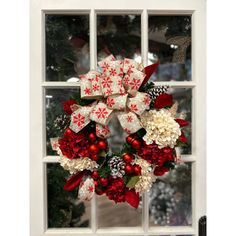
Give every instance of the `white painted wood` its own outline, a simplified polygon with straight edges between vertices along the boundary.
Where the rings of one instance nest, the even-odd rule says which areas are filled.
[[[58,156],[47,156],[43,158],[43,162],[46,163],[55,163],[59,162],[59,158],[61,157]],[[185,162],[195,162],[196,160],[196,156],[192,155],[182,155],[181,158],[182,161]]]
[[[158,82],[155,82],[156,85],[169,85],[170,87],[179,88],[192,88],[196,86],[196,83],[191,81],[162,81]],[[51,81],[53,82],[43,82],[42,85],[43,87],[48,88],[78,88],[80,86],[79,82],[57,82]]]
[[[45,190],[44,185],[44,167],[42,162],[43,152],[43,107],[42,90],[41,83],[43,75],[43,71],[42,67],[43,63],[42,54],[42,33],[41,12],[38,0],[33,0],[29,3],[31,4],[30,19],[30,49],[31,47],[30,56],[30,124],[30,217],[31,221],[30,226],[30,235],[35,236],[43,235],[45,228],[44,212],[46,208],[45,203],[44,194]]]
[[[31,38],[30,45],[31,49],[30,56],[30,99],[31,103],[30,108],[30,171],[30,194],[31,236],[52,235],[95,235],[171,235],[179,234],[183,235],[198,234],[197,224],[200,217],[206,214],[206,139],[205,141],[206,115],[205,99],[206,91],[206,77],[205,36],[206,32],[205,25],[205,0],[151,0],[147,1],[139,0],[121,0],[117,1],[103,0],[93,0],[88,1],[82,0],[31,0],[30,36]],[[97,229],[96,197],[93,199],[91,210],[91,229],[47,229],[46,204],[46,178],[45,169],[46,163],[51,163],[58,162],[58,156],[46,156],[45,149],[45,127],[43,90],[46,88],[78,88],[80,83],[56,82],[45,82],[44,41],[44,13],[57,14],[88,14],[90,21],[90,68],[95,69],[97,64],[96,25],[96,14],[132,14],[141,14],[141,49],[143,60],[143,64],[147,66],[148,38],[148,14],[160,15],[181,14],[192,14],[192,81],[184,81],[158,82],[159,85],[168,85],[177,88],[193,88],[192,110],[193,123],[192,132],[192,155],[183,155],[182,160],[186,162],[192,162],[192,183],[193,227],[148,227],[148,201],[147,194],[144,196],[143,227],[127,228],[119,228]]]
[[[198,234],[198,219],[202,216],[206,214],[206,58],[205,54],[206,50],[206,30],[205,26],[206,18],[205,19],[206,14],[205,9],[206,11],[205,0],[199,6],[198,10],[194,12],[192,19],[193,21],[192,27],[193,39],[193,61],[192,59],[193,67],[193,79],[197,85],[194,89],[194,103],[195,107],[194,120],[195,125],[194,130],[194,140],[195,148],[194,152],[197,158],[197,160],[193,165],[194,170],[192,174],[193,174],[193,211],[193,218],[194,216],[193,225],[196,230],[196,234]]]
[[[112,229],[109,228],[105,229],[98,229],[96,233],[96,235],[103,236],[103,235],[116,236],[127,235],[125,236],[131,235],[129,236],[141,235],[145,235],[145,234],[142,228],[136,227],[125,227],[127,228],[121,227],[115,227]],[[177,234],[186,235],[192,235],[196,233],[192,227],[158,227],[158,232],[156,228],[157,227],[150,227],[148,234],[149,235],[157,235],[157,231],[159,236],[160,235],[164,235],[162,234],[169,235]],[[79,228],[75,229],[48,229],[45,233],[45,235],[55,236],[61,235],[59,236],[76,235],[85,235],[92,236],[93,234],[90,229],[82,229],[84,228],[78,229]]]
[[[66,0],[68,1],[60,0],[41,0],[41,8],[44,10],[87,10],[91,9],[106,10],[108,11],[113,10],[141,10],[146,7],[148,10],[152,10],[156,9],[169,11],[170,10],[193,10],[198,9],[199,5],[203,2],[202,0],[196,1],[198,0],[177,0],[173,1],[157,0],[150,0],[146,1],[136,0],[128,0],[130,1],[124,0],[115,1],[105,0],[94,0],[84,2],[81,0]]]

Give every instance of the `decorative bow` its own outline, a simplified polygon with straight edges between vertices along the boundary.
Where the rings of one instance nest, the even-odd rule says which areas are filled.
[[[110,131],[108,127],[108,124],[113,115],[117,115],[119,121],[123,129],[129,134],[137,132],[142,126],[138,116],[142,114],[145,110],[149,109],[149,107],[151,100],[147,93],[138,92],[138,90],[142,84],[146,83],[151,74],[147,69],[147,76],[142,70],[146,71],[144,67],[140,64],[133,60],[125,58],[124,60],[116,60],[114,56],[111,55],[98,63],[102,70],[102,72],[96,71],[90,71],[86,74],[81,76],[80,86],[81,90],[81,98],[86,99],[97,99],[96,102],[89,106],[74,106],[73,108],[74,112],[72,113],[70,127],[74,132],[78,132],[91,122],[91,120],[96,122],[96,132],[98,136],[105,138],[110,135]],[[154,70],[153,65],[158,66],[157,63],[150,66],[153,73]]]

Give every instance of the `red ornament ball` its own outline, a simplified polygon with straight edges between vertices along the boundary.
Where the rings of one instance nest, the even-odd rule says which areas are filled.
[[[107,141],[103,140],[100,140],[100,142],[99,140],[97,144],[100,149],[103,150],[107,149],[108,144]]]
[[[129,145],[130,144],[134,141],[134,137],[131,135],[130,135],[126,137],[126,141]]]
[[[96,134],[94,132],[89,134],[89,139],[93,142],[95,142],[97,138]]]
[[[89,151],[93,154],[97,154],[99,151],[99,149],[97,145],[96,144],[92,144],[91,146],[90,144]]]
[[[108,179],[106,178],[100,178],[99,182],[103,187],[104,185],[104,187],[108,185]]]
[[[135,175],[139,175],[137,176],[141,175],[141,167],[139,165],[135,165],[134,167],[134,171]]]
[[[97,171],[93,171],[91,175],[92,178],[94,179],[98,179],[99,177],[99,173]]]
[[[126,163],[130,163],[134,158],[134,155],[133,155],[129,153],[125,153],[122,157],[123,159]]]
[[[140,149],[141,147],[141,141],[140,141],[136,139],[131,143],[132,148],[136,149]]]
[[[128,174],[128,175],[133,173],[134,171],[134,167],[130,164],[126,164],[125,169],[126,174]]]

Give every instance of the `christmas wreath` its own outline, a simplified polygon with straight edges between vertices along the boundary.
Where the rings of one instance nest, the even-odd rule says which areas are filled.
[[[109,199],[117,202],[128,202],[133,208],[138,208],[140,195],[149,190],[156,179],[166,173],[178,163],[179,155],[176,148],[187,141],[186,137],[181,129],[189,123],[181,118],[176,118],[178,104],[173,102],[172,95],[167,93],[168,86],[155,86],[149,79],[157,67],[158,63],[145,67],[131,59],[117,60],[111,55],[99,62],[100,71],[90,71],[86,74],[80,76],[80,96],[77,100],[73,99],[65,101],[63,105],[65,113],[63,123],[68,124],[64,131],[63,136],[59,138],[51,138],[52,149],[57,151],[60,156],[59,161],[61,166],[70,172],[71,176],[64,185],[64,190],[71,191],[78,187],[78,197],[82,200],[90,200],[95,193],[99,195],[105,194]],[[126,135],[126,141],[119,153],[113,153],[109,145],[109,138],[112,134],[110,124],[110,119],[117,118]]]

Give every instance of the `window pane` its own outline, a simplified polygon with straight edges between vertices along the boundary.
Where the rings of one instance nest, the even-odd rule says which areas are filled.
[[[153,16],[149,16],[149,50],[148,54],[149,64],[151,64],[159,59],[160,60],[160,64],[155,74],[153,74],[152,79],[154,81],[187,81],[191,80],[191,16],[155,16],[151,15]]]
[[[69,172],[64,170],[59,164],[55,163],[50,163],[52,164],[47,164],[47,187],[48,209],[48,228],[83,227],[90,227],[90,216],[91,202],[84,202],[80,201],[77,197],[77,191],[68,192],[63,189],[64,183],[65,185],[66,180],[69,176]]]
[[[150,198],[150,204],[149,208],[150,218],[150,226],[168,226],[166,225],[175,226],[188,226],[192,224],[192,213],[191,190],[191,163],[179,165],[174,169],[168,173],[158,179],[154,184],[149,194]]]
[[[46,15],[45,23],[46,47],[46,81],[71,81],[73,77],[78,77],[79,74],[84,74],[90,69],[89,54],[89,15]]]
[[[104,58],[110,54],[112,54],[118,58],[116,59],[120,59],[125,57],[132,58],[140,62],[141,60],[141,19],[140,15],[99,15],[97,18],[97,46],[98,60]]]
[[[192,145],[191,141],[192,135],[192,89],[188,88],[170,88],[169,91],[173,96],[174,101],[178,102],[179,105],[178,106],[177,117],[180,117],[188,121],[189,123],[190,124],[182,129],[188,140],[185,146],[181,147],[182,153],[183,154],[190,154],[192,153],[191,149]]]
[[[141,219],[142,213],[141,209],[135,209],[125,203],[120,203],[116,204],[105,196],[99,196],[97,197],[98,207],[97,209],[98,213],[98,227],[100,228],[113,227],[134,227],[141,226]]]
[[[77,95],[79,90],[77,89],[46,89],[45,96],[46,119],[46,151],[47,155],[57,155],[57,153],[51,149],[50,138],[57,137],[61,136],[64,130],[63,129],[63,124],[66,125],[68,124],[68,119],[63,110],[63,102]]]

